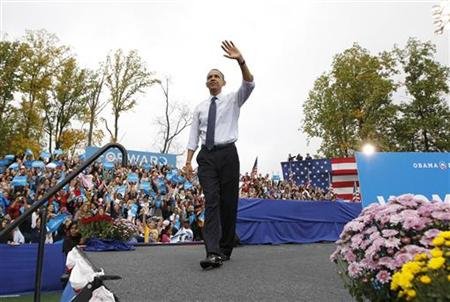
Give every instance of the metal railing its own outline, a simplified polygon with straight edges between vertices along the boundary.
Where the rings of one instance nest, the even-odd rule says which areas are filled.
[[[68,183],[77,176],[85,169],[110,148],[118,148],[122,154],[122,165],[126,166],[128,161],[127,152],[125,148],[121,145],[116,143],[109,143],[101,148],[93,155],[73,171],[60,182],[52,188],[39,200],[35,202],[20,216],[7,226],[4,230],[0,232],[0,239],[4,238],[27,219],[32,213],[36,211],[51,197],[59,191]],[[46,232],[47,208],[43,206],[43,210],[41,213],[40,236],[36,268],[34,300],[36,302],[40,302],[41,280],[45,242]]]

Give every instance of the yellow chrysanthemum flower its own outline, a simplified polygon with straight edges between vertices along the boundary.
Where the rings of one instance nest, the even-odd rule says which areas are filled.
[[[441,257],[438,257],[430,259],[427,266],[428,268],[436,270],[442,267],[442,266],[445,262],[445,258]]]
[[[390,286],[391,291],[392,290],[396,290],[398,287],[398,274],[400,273],[396,272],[398,273],[394,273],[394,276],[393,274],[391,282]]]
[[[401,274],[398,281],[398,285],[404,289],[407,289],[412,287],[411,281],[414,279],[414,275],[409,272],[405,272]]]
[[[392,277],[391,286],[390,285],[391,290],[396,290],[399,286],[399,282],[398,284],[400,277],[401,273],[399,272],[395,272]]]
[[[411,289],[406,292],[408,296],[409,297],[414,298],[416,295],[416,291],[412,289]]]
[[[427,284],[431,283],[431,278],[429,276],[425,275],[424,275],[420,277],[420,282],[424,283],[422,284]]]
[[[439,236],[435,237],[432,241],[432,244],[435,246],[440,246],[444,244],[445,240],[443,237]]]
[[[418,253],[420,254],[416,254],[414,257],[414,260],[417,261],[424,260],[428,258],[426,254],[424,253]]]
[[[415,274],[419,272],[420,272],[421,268],[420,264],[414,261],[410,261],[410,262],[405,263],[402,269],[403,271],[408,272],[409,272],[414,275]]]
[[[435,248],[431,250],[430,253],[434,258],[441,257],[443,256],[443,251],[441,249]]]
[[[447,247],[450,247],[450,240],[446,240],[444,245]]]
[[[444,232],[440,232],[438,236],[443,237],[445,239],[450,239],[450,231],[442,231]]]

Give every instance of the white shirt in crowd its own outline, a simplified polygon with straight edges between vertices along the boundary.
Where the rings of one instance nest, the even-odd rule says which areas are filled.
[[[13,243],[16,244],[21,244],[25,243],[25,239],[19,228],[15,228],[13,231]]]
[[[183,227],[170,239],[170,243],[185,242],[193,241],[194,236],[193,235],[193,231],[190,229],[188,229]]]

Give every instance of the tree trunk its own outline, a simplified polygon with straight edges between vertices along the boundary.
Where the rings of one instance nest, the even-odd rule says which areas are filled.
[[[52,133],[53,135],[52,131],[49,131],[49,153],[52,154]]]
[[[425,152],[428,152],[430,148],[429,143],[428,135],[427,134],[427,130],[425,129],[423,129],[424,145]]]
[[[88,142],[87,145],[90,146],[92,145],[92,138],[93,134],[94,122],[95,117],[94,112],[91,111],[91,114],[89,124],[88,138]]]
[[[119,114],[115,114],[114,131],[113,141],[111,142],[116,143],[117,143],[118,133],[118,124]]]
[[[24,137],[28,139],[30,137],[29,135],[31,124],[31,118],[30,118],[32,111],[34,103],[34,96],[33,94],[32,96],[30,92],[30,101],[29,107],[27,111],[27,116],[25,125],[24,130]]]

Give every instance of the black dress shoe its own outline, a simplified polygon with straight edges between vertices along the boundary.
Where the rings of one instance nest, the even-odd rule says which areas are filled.
[[[223,261],[229,261],[230,260],[230,256],[225,254],[221,254],[220,257],[222,260]]]
[[[222,259],[221,257],[217,255],[212,254],[208,256],[205,259],[200,261],[200,266],[204,269],[206,269],[210,267],[215,268],[217,268],[221,266],[222,264]]]

